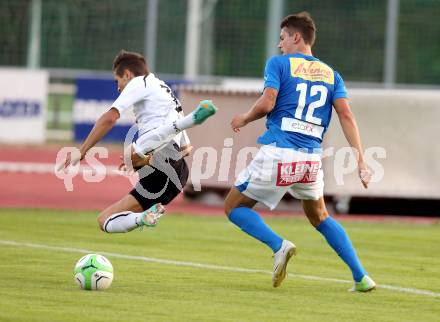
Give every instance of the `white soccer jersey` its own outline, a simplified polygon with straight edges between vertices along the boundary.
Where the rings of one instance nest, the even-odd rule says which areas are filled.
[[[162,125],[171,123],[175,121],[180,117],[178,110],[180,107],[180,103],[166,84],[152,73],[147,76],[139,76],[134,78],[129,82],[116,100],[111,106],[115,108],[119,111],[120,115],[129,108],[133,106],[133,110],[139,131],[139,138],[143,134]],[[185,132],[176,136],[174,139],[179,146],[189,144],[189,140]]]

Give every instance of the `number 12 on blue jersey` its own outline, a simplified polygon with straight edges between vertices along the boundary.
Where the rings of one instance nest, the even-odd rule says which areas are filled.
[[[321,107],[325,105],[327,99],[328,91],[327,87],[322,85],[312,85],[310,88],[310,94],[309,99],[307,99],[308,85],[307,83],[298,83],[295,90],[299,92],[299,97],[297,107],[295,113],[295,118],[301,120],[305,121],[312,124],[321,125],[322,119],[313,116],[314,110]],[[318,96],[317,99],[311,102],[306,106],[307,102],[316,96]],[[304,117],[304,109],[307,110]]]

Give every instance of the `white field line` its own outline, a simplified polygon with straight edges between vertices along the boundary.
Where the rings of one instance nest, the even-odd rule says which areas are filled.
[[[103,252],[85,249],[66,247],[62,247],[39,244],[19,242],[8,240],[0,240],[0,245],[11,246],[23,248],[30,248],[64,252],[71,253],[79,253],[83,254],[92,253],[96,253],[111,257],[132,260],[169,265],[190,267],[213,270],[218,270],[245,273],[249,273],[272,274],[272,272],[264,270],[243,268],[191,262],[170,260],[139,256],[128,255],[108,252]],[[440,293],[427,290],[380,284],[377,288],[387,289],[393,291],[427,296],[432,297],[440,297]],[[294,274],[290,275],[294,277],[303,279],[321,281],[339,283],[350,284],[354,283],[351,281],[310,275]]]
[[[55,163],[47,163],[25,162],[10,162],[2,161],[0,164],[0,172],[21,173],[51,174],[55,175]],[[123,172],[119,171],[117,166],[106,165],[97,169],[93,169],[88,166],[83,166],[81,165],[79,169],[79,173],[82,173],[86,170],[91,171],[92,169],[95,175],[102,174],[110,176],[119,176],[124,175]]]

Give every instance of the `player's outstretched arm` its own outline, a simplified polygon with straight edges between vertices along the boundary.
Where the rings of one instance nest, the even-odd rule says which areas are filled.
[[[103,114],[96,122],[93,128],[84,142],[81,146],[80,151],[83,158],[88,150],[94,146],[98,142],[111,130],[118,119],[119,119],[120,115],[118,109],[112,108]]]
[[[120,116],[119,112],[115,108],[111,108],[111,109],[103,114],[96,122],[93,128],[86,139],[81,146],[80,149],[81,154],[79,159],[71,159],[70,154],[66,159],[64,164],[64,168],[66,168],[70,165],[75,165],[84,158],[88,150],[94,146],[98,142],[111,130],[116,122]]]
[[[347,98],[340,98],[335,100],[333,104],[336,112],[338,116],[343,132],[349,144],[353,148],[357,151],[358,163],[358,173],[362,183],[365,188],[368,188],[368,184],[371,178],[371,172],[364,160],[362,146],[359,131],[356,120],[352,112],[349,104]]]
[[[274,107],[276,100],[278,92],[277,90],[273,88],[268,87],[264,89],[263,93],[254,104],[248,112],[243,114],[234,116],[231,122],[231,127],[234,132],[239,132],[241,127],[245,126],[249,123],[259,119],[267,115]]]

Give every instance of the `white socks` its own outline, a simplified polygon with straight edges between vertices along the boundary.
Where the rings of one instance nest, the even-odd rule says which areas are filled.
[[[176,127],[181,131],[188,129],[195,126],[196,125],[194,121],[193,114],[195,112],[191,112],[191,113],[175,121]]]
[[[135,147],[136,153],[145,155],[166,145],[178,134],[183,131],[196,125],[193,118],[193,112],[188,115],[178,119],[174,122],[170,124],[163,125],[140,136],[136,142]]]
[[[181,131],[175,127],[173,122],[173,124],[169,124],[161,126],[142,135],[138,138],[134,147],[136,153],[141,154],[147,154],[164,146],[167,144]]]
[[[140,226],[141,224],[141,215],[144,213],[136,213],[129,211],[125,211],[118,213],[114,214],[107,219],[104,224],[103,228],[105,232],[110,233],[125,233],[130,231]]]

